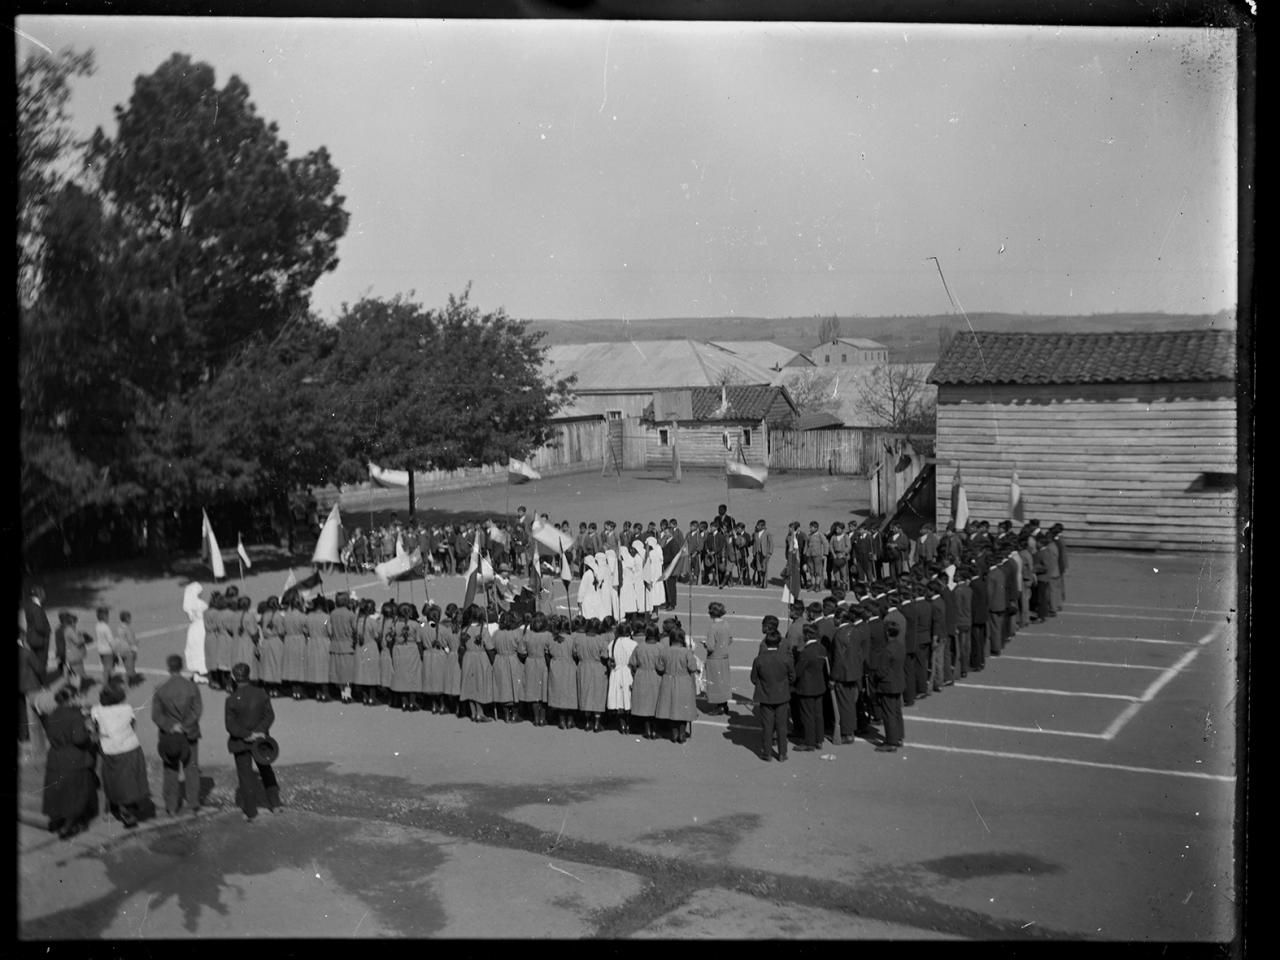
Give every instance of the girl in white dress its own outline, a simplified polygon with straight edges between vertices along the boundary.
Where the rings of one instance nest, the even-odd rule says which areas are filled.
[[[183,609],[189,619],[185,649],[184,661],[191,676],[196,683],[207,684],[208,678],[205,660],[205,636],[204,611],[208,609],[208,603],[199,596],[202,591],[201,583],[193,582],[184,589]]]

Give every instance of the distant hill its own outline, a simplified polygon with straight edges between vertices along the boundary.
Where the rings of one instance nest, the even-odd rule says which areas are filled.
[[[625,321],[604,319],[574,321],[528,320],[530,328],[544,332],[547,345],[601,341],[682,339],[688,337],[703,340],[770,340],[802,352],[816,347],[819,327],[828,316],[811,316],[791,318],[720,317],[712,318],[671,318]],[[975,330],[1038,332],[1086,332],[1209,329],[1235,329],[1234,312],[1226,311],[1211,315],[1152,313],[1122,313],[1079,315],[1031,315],[1000,313],[969,313],[968,320]],[[868,338],[886,344],[893,360],[904,362],[936,362],[940,329],[964,330],[965,318],[956,314],[917,316],[840,317],[840,336]]]

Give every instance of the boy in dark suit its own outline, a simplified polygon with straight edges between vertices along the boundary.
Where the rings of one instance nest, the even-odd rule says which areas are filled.
[[[761,758],[766,761],[771,760],[772,744],[776,739],[779,762],[787,760],[787,731],[791,686],[795,679],[795,668],[790,657],[781,651],[781,636],[775,628],[764,636],[765,650],[754,659],[750,676],[754,689],[753,701],[758,705],[763,731]]]
[[[820,748],[823,740],[823,728],[822,699],[826,697],[831,684],[828,663],[816,624],[809,623],[804,626],[804,645],[796,658],[795,676],[796,692],[799,699],[803,742],[795,749],[801,751],[814,751]]]
[[[903,631],[897,620],[888,620],[885,628],[886,640],[872,666],[877,700],[884,724],[884,742],[876,747],[877,752],[892,752],[902,745],[904,737],[902,706],[902,694],[905,684],[904,668],[905,648],[903,641]]]
[[[252,774],[253,764],[257,766],[266,794],[268,809],[273,813],[280,805],[278,784],[271,765],[262,763],[252,754],[252,741],[266,737],[275,719],[270,699],[264,689],[250,683],[250,669],[247,663],[236,663],[230,672],[236,688],[225,702],[225,723],[228,734],[228,748],[234,758],[238,780],[240,801],[246,822],[251,822],[257,817],[257,803]]]

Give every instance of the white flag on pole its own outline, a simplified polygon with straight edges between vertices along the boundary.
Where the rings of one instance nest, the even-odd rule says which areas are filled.
[[[203,525],[202,534],[205,548],[209,555],[209,560],[215,579],[225,578],[226,574],[223,561],[219,547],[206,511],[202,509],[202,521]]]

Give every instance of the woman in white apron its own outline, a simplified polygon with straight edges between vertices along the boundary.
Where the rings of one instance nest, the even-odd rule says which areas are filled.
[[[186,587],[184,592],[183,609],[189,618],[184,657],[186,667],[195,683],[208,684],[207,667],[205,660],[205,637],[204,612],[209,606],[199,595],[202,591],[201,583],[193,582]]]

